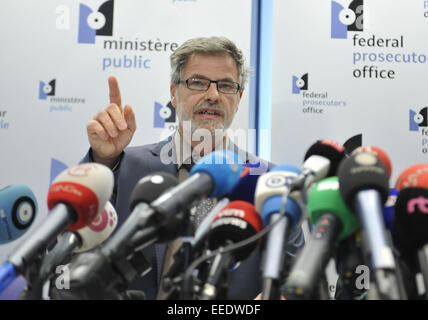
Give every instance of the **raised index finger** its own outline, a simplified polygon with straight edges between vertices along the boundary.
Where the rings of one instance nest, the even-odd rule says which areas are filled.
[[[120,91],[117,79],[113,76],[110,76],[108,80],[109,84],[109,89],[110,103],[114,103],[115,104],[122,110],[121,97]]]

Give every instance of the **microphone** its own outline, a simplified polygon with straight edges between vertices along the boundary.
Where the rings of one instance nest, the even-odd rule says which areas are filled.
[[[310,239],[299,254],[295,263],[286,282],[285,289],[286,294],[299,299],[311,299],[314,291],[331,256],[336,244],[354,233],[358,228],[360,224],[357,216],[352,213],[347,207],[342,199],[339,190],[339,179],[336,177],[329,177],[318,182],[311,190],[308,197],[308,212],[311,223],[315,225],[312,230]]]
[[[238,182],[231,192],[225,196],[231,201],[239,200],[241,201],[245,201],[250,203],[254,203],[254,199],[255,193],[256,188],[259,177],[265,173],[270,171],[266,168],[262,170],[257,169],[262,165],[262,161],[258,163],[254,164],[247,163],[243,165],[243,169],[240,178]]]
[[[229,199],[225,197],[217,202],[215,206],[202,221],[198,228],[196,229],[194,237],[191,244],[194,252],[200,251],[199,250],[210,230],[213,221],[217,215],[224,207],[230,203]]]
[[[393,223],[393,240],[396,247],[400,253],[400,255],[413,276],[422,272],[425,288],[425,297],[428,298],[428,269],[427,265],[428,235],[427,231],[428,225],[428,188],[414,187],[408,187],[401,190],[398,195],[395,207],[395,213]],[[410,295],[414,296],[413,291]]]
[[[220,197],[232,191],[235,186],[238,182],[243,169],[242,162],[236,153],[226,150],[221,150],[209,154],[200,159],[192,168],[190,172],[190,177],[178,185],[162,195],[150,204],[155,212],[158,221],[167,221],[179,212],[185,212],[204,197]],[[177,231],[169,234],[162,233],[161,237],[165,240],[172,240],[180,234]]]
[[[405,188],[412,187],[418,187],[427,188],[428,184],[428,164],[417,164],[409,167],[402,172],[398,178],[395,186],[398,191],[400,191]]]
[[[425,288],[425,299],[428,299],[428,268],[427,264],[428,258],[427,252],[428,242],[424,236],[424,228],[427,222],[424,218],[428,210],[426,202],[427,198],[426,190],[428,189],[428,164],[417,164],[409,167],[402,172],[398,178],[395,186],[399,192],[397,199],[392,229],[394,243],[399,251],[404,262],[408,267],[413,275],[421,272],[423,277]]]
[[[16,240],[25,234],[29,230],[37,215],[38,209],[38,204],[35,196],[28,186],[19,184],[15,184],[6,187],[0,190],[0,245],[9,243]]]
[[[351,154],[354,155],[361,152],[370,152],[380,160],[385,166],[387,170],[388,177],[390,178],[392,173],[392,165],[389,157],[385,151],[378,147],[374,146],[361,146],[353,151]],[[393,212],[396,199],[398,192],[396,188],[390,188],[389,195],[387,200],[383,208],[383,216],[385,224],[388,230],[391,230],[392,226]]]
[[[41,255],[60,233],[67,229],[74,231],[79,229],[90,223],[94,218],[104,207],[112,192],[114,179],[113,174],[109,168],[99,164],[92,163],[88,164],[82,164],[63,171],[53,182],[48,193],[48,207],[51,211],[48,217],[31,235],[9,258],[0,268],[0,293],[19,275],[22,275],[29,280],[32,267],[37,266]]]
[[[81,258],[77,263],[76,270],[72,269],[70,273],[73,279],[72,284],[76,287],[88,288],[85,293],[91,295],[100,293],[89,289],[92,286],[102,288],[107,292],[115,292],[120,289],[124,282],[129,282],[136,276],[135,271],[126,259],[127,256],[152,243],[166,241],[176,238],[180,233],[186,209],[192,206],[194,201],[198,201],[204,196],[218,197],[230,191],[239,178],[242,168],[237,155],[229,151],[211,153],[204,157],[192,168],[189,178],[177,186],[177,178],[171,175],[160,173],[146,177],[135,187],[130,199],[131,215],[114,235],[108,239],[98,252]],[[156,194],[157,199],[151,199],[152,194]]]
[[[245,201],[250,203],[254,203],[254,194],[257,182],[261,172],[265,172],[269,169],[263,165],[265,164],[260,162],[255,164],[249,163],[243,164],[243,169],[240,175],[240,178],[231,191],[218,200],[215,206],[205,217],[199,226],[195,231],[195,234],[190,243],[191,247],[190,253],[186,253],[187,243],[184,241],[181,249],[177,251],[174,257],[174,263],[169,270],[164,278],[164,285],[169,288],[171,283],[170,279],[183,269],[183,264],[185,269],[189,256],[194,257],[199,256],[207,243],[206,239],[211,227],[212,222],[216,216],[226,205],[232,201]]]
[[[216,205],[204,219],[195,232],[195,236],[192,245],[198,247],[210,230],[211,224],[217,213],[231,201],[245,201],[250,203],[254,203],[254,197],[258,179],[261,176],[259,168],[263,165],[261,162],[255,164],[247,163],[243,165],[243,169],[241,173],[240,178],[231,192],[227,194],[221,199],[219,199]],[[266,168],[263,168],[263,173],[270,171]]]
[[[384,219],[385,227],[392,232],[394,215],[395,206],[398,194],[398,190],[395,188],[390,188],[388,197],[386,202],[383,208],[383,221]]]
[[[117,214],[112,204],[108,201],[105,206],[103,211],[88,225],[85,227],[76,231],[66,231],[60,236],[56,245],[44,258],[41,264],[39,278],[45,281],[53,271],[55,267],[64,263],[69,255],[73,253],[79,253],[91,250],[102,243],[112,234],[116,227],[118,221]]]
[[[150,207],[150,203],[156,199],[162,194],[168,190],[178,185],[178,179],[172,174],[162,172],[158,172],[144,177],[138,181],[131,194],[129,202],[131,214],[113,237],[109,238],[101,249],[102,253],[111,259],[118,255],[127,254],[140,249],[149,244],[148,239],[152,242],[156,242],[159,236],[156,228],[147,228],[149,221],[157,221],[154,210]]]
[[[133,278],[138,274],[148,272],[150,268],[139,250],[148,244],[148,240],[156,239],[156,228],[144,228],[153,214],[149,204],[161,194],[170,188],[178,184],[177,178],[169,173],[158,172],[141,178],[134,187],[129,201],[131,214],[115,233],[105,241],[103,245],[95,250],[82,253],[76,257],[69,267],[71,293],[72,299],[92,299],[119,298]],[[55,294],[61,297],[71,295],[59,290]]]
[[[232,243],[237,243],[249,238],[257,233],[263,228],[263,224],[253,205],[244,201],[232,201],[224,209],[219,212],[214,220],[209,234],[208,243],[209,249],[213,251],[226,246]],[[224,253],[220,251],[215,257],[208,273],[207,279],[202,289],[201,300],[209,300],[226,298],[225,289],[224,285],[228,281],[223,281],[228,269],[230,269],[235,263],[246,259],[257,246],[257,242],[253,242],[230,252]]]
[[[428,188],[428,164],[418,164],[409,167],[401,173],[396,182],[396,187],[399,192],[397,198],[395,206],[393,225],[393,229],[394,241],[397,247],[401,252],[413,254],[416,248],[423,246],[428,238],[424,238],[424,225],[426,224],[425,217],[427,204],[425,203],[426,191]],[[413,229],[416,233],[412,232]]]
[[[300,221],[301,215],[301,209],[294,199],[289,197],[285,209],[285,213],[282,212],[282,196],[287,193],[289,185],[299,174],[300,170],[293,166],[283,165],[275,167],[272,171],[261,176],[258,181],[255,196],[255,205],[256,209],[262,216],[264,224],[268,226],[275,224],[267,236],[262,262],[263,279],[262,296],[263,300],[280,300],[280,293],[279,289],[282,269],[284,265],[285,247],[290,233]]]
[[[385,166],[387,170],[388,177],[390,177],[392,172],[392,165],[389,157],[385,151],[378,147],[374,146],[363,146],[354,150],[351,155],[354,155],[361,152],[367,152],[371,153],[379,159]]]
[[[387,200],[389,192],[389,178],[387,170],[383,162],[370,152],[361,152],[355,154],[350,157],[343,160],[338,169],[339,187],[340,192],[345,202],[350,209],[358,214],[367,238],[368,249],[371,257],[371,263],[375,271],[375,277],[379,293],[382,298],[393,299],[400,299],[400,293],[398,280],[396,274],[396,266],[391,246],[388,244],[383,217],[383,205]]]
[[[355,235],[340,242],[336,251],[337,251],[334,257],[336,264],[336,269],[339,276],[336,287],[335,298],[337,300],[351,300],[355,299],[360,300],[366,295],[369,288],[369,283],[356,287],[357,279],[360,275],[357,271],[359,266],[364,265],[363,252],[361,229]],[[388,237],[392,231],[392,226],[394,215],[394,210],[398,192],[395,188],[390,188],[388,198],[383,208],[383,218],[387,232]],[[399,259],[397,262],[397,275],[399,271]],[[403,291],[405,282],[399,284],[403,286]],[[401,269],[401,276],[405,270]]]
[[[319,140],[309,148],[304,157],[304,163],[300,174],[292,183],[290,187],[290,193],[297,190],[303,190],[305,195],[306,192],[312,184],[326,177],[335,176],[338,166],[345,157],[345,148],[337,142],[332,140]]]

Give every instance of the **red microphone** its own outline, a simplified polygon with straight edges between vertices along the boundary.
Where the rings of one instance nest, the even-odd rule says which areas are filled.
[[[75,211],[77,215],[77,219],[68,229],[72,231],[78,230],[89,224],[95,217],[101,213],[112,192],[114,180],[111,170],[105,166],[95,163],[85,163],[65,170],[56,177],[49,189],[47,203],[50,211],[59,203],[65,203],[71,206]]]
[[[236,243],[246,239],[258,233],[263,227],[263,223],[260,216],[257,212],[255,208],[251,203],[244,201],[232,201],[219,212],[213,220],[208,240],[210,250],[215,250],[222,246],[225,246],[231,243]],[[247,246],[232,253],[237,261],[241,261],[248,257],[258,244],[254,242],[251,246]]]
[[[262,220],[252,204],[244,201],[232,201],[219,212],[213,221],[210,232],[208,236],[208,245],[211,250],[222,249],[220,248],[249,238],[259,232],[263,227]],[[203,288],[201,298],[203,300],[221,299],[226,298],[227,271],[237,262],[246,259],[256,247],[258,243],[254,242],[250,244],[233,251],[224,253],[220,251],[215,257]]]
[[[101,213],[112,193],[113,188],[114,178],[112,171],[107,167],[103,165],[95,163],[88,163],[79,165],[68,169],[59,174],[49,189],[48,198],[48,207],[51,211],[47,218],[8,259],[18,273],[24,274],[27,268],[33,264],[35,258],[53,242],[59,234],[67,229],[72,231],[80,229],[91,223],[96,216]]]
[[[428,164],[418,164],[411,166],[406,169],[401,173],[396,182],[396,190],[400,191],[405,188],[412,187],[416,187],[428,189]]]

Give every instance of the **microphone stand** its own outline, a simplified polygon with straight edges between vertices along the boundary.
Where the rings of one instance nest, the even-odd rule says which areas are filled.
[[[201,300],[227,300],[227,294],[228,272],[233,262],[234,258],[228,253],[223,253],[223,248],[221,248],[220,252],[213,258],[211,263],[211,267],[208,274],[207,279],[201,293]],[[216,283],[215,287],[212,283]]]
[[[173,300],[180,299],[184,300],[193,298],[187,295],[182,288],[185,272],[189,266],[193,254],[192,251],[192,241],[194,234],[194,229],[188,218],[190,215],[190,210],[186,209],[183,215],[184,218],[182,222],[182,233],[180,234],[182,238],[182,246],[174,253],[173,257],[174,261],[169,270],[165,273],[163,281],[163,288],[165,291],[169,291],[165,300]]]
[[[43,300],[43,292],[44,280],[39,278],[40,269],[42,262],[46,255],[45,249],[33,260],[33,262],[28,267],[25,271],[24,277],[27,281],[27,285],[25,289],[21,292],[18,298],[20,300]]]

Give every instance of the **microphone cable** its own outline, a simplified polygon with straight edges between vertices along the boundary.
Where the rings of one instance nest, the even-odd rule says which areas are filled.
[[[283,201],[281,209],[279,213],[280,215],[278,219],[274,222],[268,226],[263,228],[260,232],[246,239],[239,242],[228,245],[224,247],[221,247],[209,253],[205,253],[190,264],[184,275],[183,282],[183,295],[184,299],[191,299],[191,287],[192,275],[195,269],[201,264],[219,254],[223,254],[231,252],[243,248],[252,244],[262,238],[276,226],[286,214],[285,209],[286,200],[288,197],[289,191],[284,193],[283,197]]]

